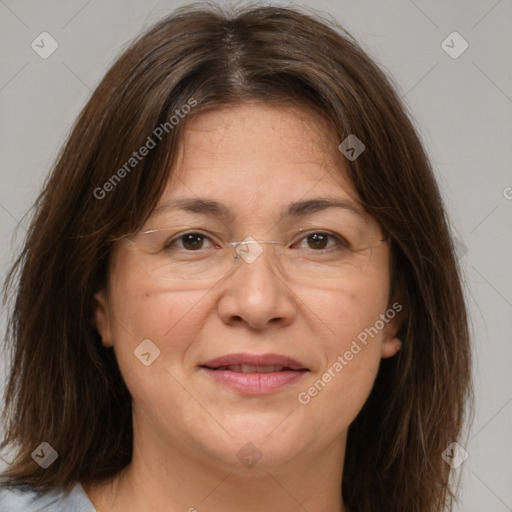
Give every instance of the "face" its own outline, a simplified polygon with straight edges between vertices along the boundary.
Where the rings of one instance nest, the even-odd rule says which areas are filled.
[[[161,260],[152,260],[157,254],[143,252],[140,242],[120,241],[112,252],[108,289],[95,295],[95,321],[105,346],[113,347],[124,379],[132,395],[136,439],[157,439],[162,446],[174,447],[199,458],[243,468],[245,454],[262,456],[261,464],[271,467],[314,456],[333,444],[342,450],[346,432],[369,395],[382,357],[394,356],[400,345],[395,335],[398,309],[389,305],[389,248],[387,243],[376,243],[364,265],[354,259],[347,262],[359,271],[344,272],[335,267],[336,279],[314,279],[315,272],[340,255],[311,254],[337,248],[338,240],[324,236],[326,231],[379,242],[383,235],[377,222],[359,209],[357,195],[348,179],[331,133],[321,121],[308,112],[256,103],[210,111],[188,120],[178,163],[156,210],[141,231],[178,227],[197,234],[191,238],[173,236],[175,255],[187,259],[198,248],[211,258],[227,243],[242,241],[249,236],[258,241],[279,241],[283,244],[246,245],[263,250],[253,261],[239,257],[227,273],[215,280],[195,281],[166,279]],[[201,198],[219,203],[232,216],[170,208],[170,201]],[[290,204],[328,197],[353,207],[310,208],[299,215],[283,215]],[[301,268],[298,259],[285,260],[286,251],[309,251],[315,265]]]

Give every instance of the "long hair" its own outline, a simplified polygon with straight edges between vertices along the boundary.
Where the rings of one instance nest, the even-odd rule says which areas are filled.
[[[399,300],[404,307],[399,336],[404,345],[396,356],[382,361],[369,398],[349,428],[341,494],[350,511],[429,512],[448,509],[457,495],[450,483],[450,466],[442,459],[442,451],[462,434],[471,395],[469,328],[461,278],[443,203],[427,156],[411,120],[390,80],[336,21],[306,9],[251,5],[232,10],[202,3],[179,8],[134,41],[113,64],[81,112],[34,207],[34,213],[24,246],[4,282],[4,301],[13,296],[6,339],[12,358],[5,400],[5,437],[1,446],[16,454],[3,478],[12,484],[31,484],[42,490],[58,486],[68,489],[78,482],[90,482],[114,475],[130,463],[132,450],[131,399],[111,349],[104,348],[92,322],[92,295],[105,285],[113,237],[138,230],[151,214],[167,183],[187,119],[212,108],[258,99],[277,106],[297,105],[319,113],[330,125],[333,138],[340,142],[353,133],[367,146],[362,156],[345,164],[363,206],[391,236],[391,300]],[[41,442],[47,442],[60,454],[57,462],[42,470],[30,455]],[[148,136],[156,145],[140,160],[139,149],[150,144]]]

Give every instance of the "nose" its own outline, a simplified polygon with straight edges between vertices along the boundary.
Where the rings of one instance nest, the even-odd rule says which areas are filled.
[[[294,294],[283,276],[279,271],[276,264],[274,246],[270,243],[254,243],[250,245],[242,245],[237,248],[234,266],[230,273],[224,278],[221,288],[221,295],[218,302],[218,313],[225,324],[238,324],[243,323],[254,329],[278,328],[291,324],[296,316],[297,308]]]

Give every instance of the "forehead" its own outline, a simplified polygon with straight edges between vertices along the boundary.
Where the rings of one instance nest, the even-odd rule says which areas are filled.
[[[229,148],[229,154],[234,160],[246,155],[248,151],[258,154],[265,149],[282,149],[283,154],[273,154],[275,159],[292,157],[297,151],[303,156],[309,153],[324,153],[327,148],[325,137],[331,135],[325,122],[318,114],[309,109],[287,106],[280,107],[260,102],[247,102],[216,108],[196,115],[186,122],[185,129],[186,136],[185,145],[194,145],[194,141],[203,144],[207,138],[210,144],[202,150],[210,152],[215,148],[219,154],[223,154],[226,147],[226,142],[234,142],[238,145]]]
[[[319,115],[309,110],[289,107],[278,107],[258,102],[220,108],[202,113],[186,121],[176,163],[159,204],[169,203],[178,198],[206,197],[223,203],[233,209],[246,209],[261,213],[268,209],[302,199],[328,196],[357,202],[357,195],[347,176],[342,157],[337,149],[336,135]]]

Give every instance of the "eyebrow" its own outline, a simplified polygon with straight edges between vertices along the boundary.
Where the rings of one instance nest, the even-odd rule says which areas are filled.
[[[158,214],[177,209],[218,218],[227,221],[232,221],[236,215],[226,206],[214,200],[203,198],[180,198],[166,200],[154,210],[154,214]],[[319,197],[312,199],[293,202],[288,205],[282,213],[282,218],[294,218],[309,215],[330,208],[342,208],[351,211],[364,219],[363,210],[353,202],[340,198]]]

